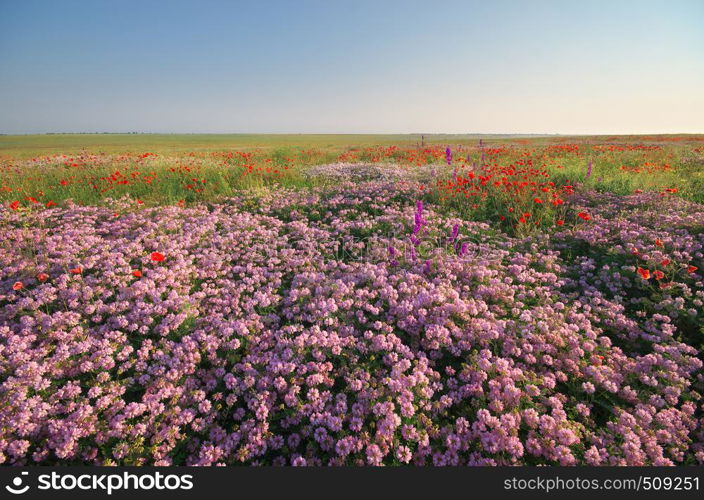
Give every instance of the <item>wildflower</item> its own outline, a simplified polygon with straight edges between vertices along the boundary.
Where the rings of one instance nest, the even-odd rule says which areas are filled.
[[[644,280],[648,280],[650,277],[650,272],[649,270],[639,267],[637,268],[637,272]]]
[[[586,212],[579,212],[577,215],[577,216],[586,221],[590,220],[591,218],[591,216]]]
[[[414,215],[414,224],[413,235],[417,234],[421,229],[425,223],[425,222],[422,216],[423,207],[423,203],[420,199],[416,204],[416,211]]]
[[[22,282],[18,281],[14,283],[12,287],[13,290],[17,291],[21,290],[24,286]]]
[[[17,210],[19,208],[20,204],[20,202],[16,200],[9,204],[9,208],[13,210]]]
[[[663,247],[664,246],[662,241],[660,239],[656,239],[655,241],[655,245],[661,247]]]
[[[468,243],[466,242],[464,242],[460,247],[458,251],[458,255],[461,256],[465,255],[467,251],[468,247]]]
[[[78,267],[70,269],[70,273],[75,274],[81,274],[83,270],[81,267]]]
[[[653,273],[653,275],[656,280],[660,280],[665,276],[663,272],[659,270],[655,270]]]
[[[660,262],[661,266],[663,266],[664,267],[669,265],[671,261],[668,259],[664,259]]]
[[[592,173],[592,160],[590,159],[587,167],[586,178],[587,179],[589,179]]]
[[[157,262],[162,262],[165,258],[165,257],[162,253],[158,252],[152,252],[150,256],[151,260]]]
[[[455,224],[453,227],[450,238],[449,237],[449,242],[452,243],[456,240],[459,232],[459,224]]]
[[[36,279],[41,282],[45,282],[49,277],[49,275],[45,273],[41,272],[36,275]]]
[[[691,274],[698,270],[698,267],[693,265],[689,265],[687,268],[687,272]]]
[[[451,148],[449,147],[447,147],[445,152],[446,160],[448,166],[451,165],[452,161],[452,155]]]
[[[564,224],[564,220],[560,219],[559,219],[556,221],[556,225],[561,226],[565,225]]]
[[[534,198],[534,202],[538,204],[542,204],[543,202],[543,200],[539,198],[535,197],[537,198]]]
[[[142,273],[141,270],[137,269],[133,270],[132,269],[131,275],[137,278],[138,278],[142,277]]]

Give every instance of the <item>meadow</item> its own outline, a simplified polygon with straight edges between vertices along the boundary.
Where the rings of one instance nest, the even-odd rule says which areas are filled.
[[[197,465],[687,465],[704,463],[704,136],[334,136],[76,134],[0,137],[0,464]]]

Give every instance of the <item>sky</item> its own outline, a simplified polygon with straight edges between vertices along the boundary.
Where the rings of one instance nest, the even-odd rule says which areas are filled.
[[[0,134],[60,132],[272,133],[526,133],[597,134],[704,133],[704,0],[630,1],[589,1],[315,0],[199,1],[113,0],[72,1],[0,0]]]

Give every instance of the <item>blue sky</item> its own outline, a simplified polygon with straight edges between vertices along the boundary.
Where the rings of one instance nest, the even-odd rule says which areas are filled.
[[[704,1],[457,1],[444,0],[308,1],[54,1],[0,0],[0,133],[78,132],[85,131],[333,133],[479,132],[490,133],[704,133]]]

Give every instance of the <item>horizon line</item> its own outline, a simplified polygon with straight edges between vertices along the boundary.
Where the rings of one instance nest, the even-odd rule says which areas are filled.
[[[425,136],[524,136],[545,137],[552,136],[575,137],[624,136],[663,136],[704,135],[704,130],[697,132],[641,132],[625,133],[621,132],[613,133],[604,132],[580,133],[546,132],[541,133],[529,132],[176,132],[132,131],[108,132],[103,131],[61,132],[42,132],[8,133],[0,132],[0,136],[6,137],[13,136],[75,135],[260,135],[283,136],[301,135],[336,136],[358,136],[362,135],[383,136]]]

